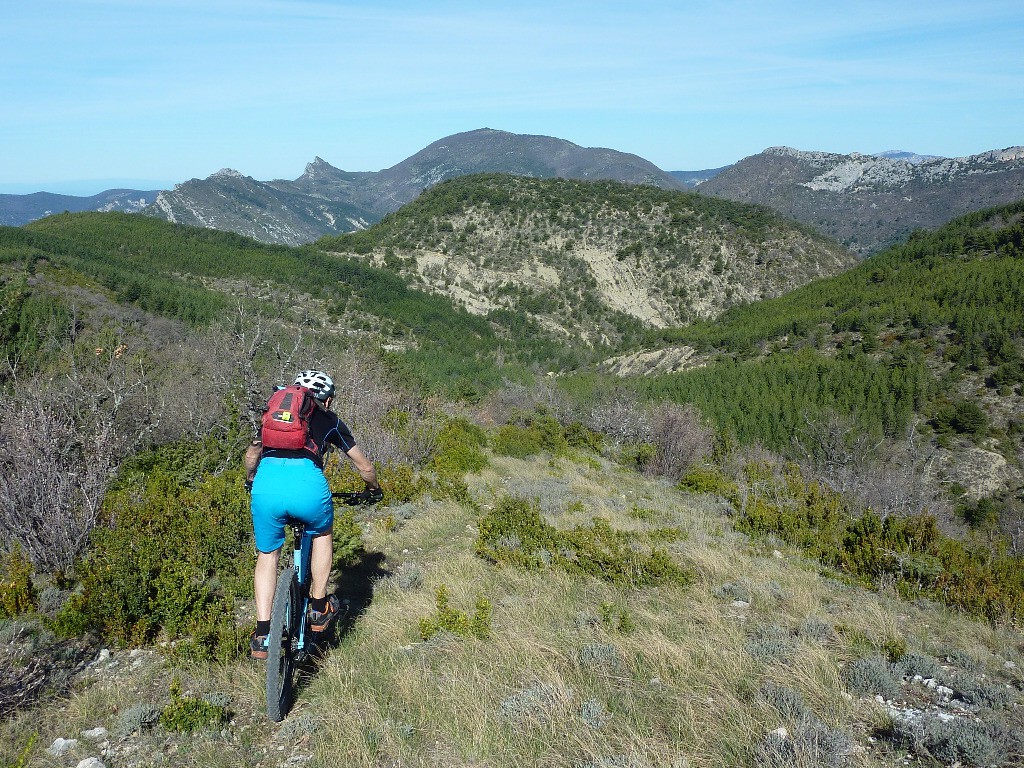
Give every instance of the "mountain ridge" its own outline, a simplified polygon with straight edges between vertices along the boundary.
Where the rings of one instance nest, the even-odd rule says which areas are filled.
[[[682,189],[682,183],[639,156],[602,148],[587,148],[553,137],[517,134],[484,128],[442,138],[395,165],[376,172],[346,172],[317,157],[297,179],[260,182],[238,173],[230,184],[216,174],[204,180],[193,179],[165,193],[145,213],[182,223],[231,229],[264,242],[298,245],[322,236],[362,229],[416,198],[424,190],[450,178],[482,172],[502,172],[520,176],[607,179],[636,184],[650,184],[669,189]]]
[[[260,181],[235,169],[221,169],[205,179],[191,179],[159,193],[114,189],[89,198],[55,197],[40,205],[33,196],[0,195],[0,224],[19,225],[52,212],[114,209],[145,213],[177,222],[236,232],[269,243],[300,245],[324,236],[363,229],[414,199],[425,189],[452,177],[492,171],[539,178],[608,179],[669,189],[696,189],[703,194],[765,205],[833,237],[863,257],[904,239],[916,228],[933,229],[961,214],[1024,197],[1024,148],[1019,146],[991,150],[960,158],[946,158],[899,150],[847,155],[777,146],[719,168],[665,172],[639,156],[604,148],[586,148],[558,138],[481,128],[441,138],[397,164],[379,171],[344,172],[317,155],[297,178]]]
[[[847,155],[799,150],[779,145],[743,159],[700,185],[699,193],[740,201],[766,205],[835,238],[862,256],[872,253],[906,239],[914,229],[933,229],[962,214],[997,205],[1008,204],[1024,196],[1024,147],[1015,146],[960,158],[938,158],[917,162],[855,153]]]
[[[140,190],[116,188],[107,190],[90,196],[67,195],[47,192],[37,192],[23,195],[7,194],[0,194],[0,226],[19,226],[35,219],[61,212],[100,211],[111,211],[138,212],[155,201],[160,190]]]

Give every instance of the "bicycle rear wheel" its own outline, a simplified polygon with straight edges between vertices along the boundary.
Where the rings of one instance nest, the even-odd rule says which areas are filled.
[[[300,593],[295,568],[287,568],[280,574],[274,597],[268,641],[268,654],[266,672],[267,713],[270,720],[278,722],[284,718],[292,704],[294,667],[293,644],[298,632],[298,616]]]

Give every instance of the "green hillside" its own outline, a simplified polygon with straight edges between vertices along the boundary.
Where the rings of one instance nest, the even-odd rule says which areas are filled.
[[[766,342],[781,341],[791,347],[814,342],[820,345],[828,335],[850,331],[854,338],[899,341],[934,336],[936,331],[947,329],[955,334],[953,356],[960,364],[976,368],[987,363],[1002,363],[1011,350],[998,351],[1011,339],[1024,335],[1024,295],[1021,280],[1024,201],[1008,206],[985,210],[955,220],[935,232],[917,231],[906,243],[873,256],[842,275],[818,281],[774,299],[731,309],[713,322],[702,322],[662,335],[663,339],[688,343],[700,349],[720,349],[744,358],[761,350]]]
[[[446,298],[409,288],[401,278],[386,270],[373,268],[355,259],[338,258],[311,247],[294,248],[265,245],[231,233],[176,225],[151,218],[112,213],[85,213],[53,216],[25,227],[0,229],[0,259],[9,264],[25,264],[30,274],[41,264],[80,274],[109,290],[113,300],[193,325],[206,325],[229,316],[239,301],[254,306],[272,306],[283,322],[294,323],[309,315],[320,328],[359,332],[380,339],[401,352],[394,359],[429,388],[445,387],[449,391],[479,392],[502,380],[494,358],[499,348],[509,364],[523,366],[538,359],[552,365],[564,364],[567,352],[533,332],[528,319],[510,318],[501,326],[454,307]]]
[[[1012,437],[1017,445],[1021,428],[1020,385],[1024,378],[1024,253],[1022,244],[1024,202],[963,217],[934,233],[918,233],[906,244],[870,258],[842,275],[814,282],[778,298],[731,309],[716,320],[656,334],[658,343],[683,343],[696,348],[708,365],[687,373],[647,378],[635,386],[651,395],[696,403],[721,426],[746,442],[758,440],[777,448],[787,446],[807,418],[816,419],[828,408],[847,414],[864,430],[893,438],[901,433],[915,414],[925,416],[937,431]]]
[[[416,200],[365,231],[321,239],[316,245],[331,251],[358,254],[398,272],[420,287],[450,296],[481,315],[509,312],[535,319],[541,327],[573,344],[609,350],[637,341],[645,328],[674,325],[699,317],[711,317],[733,304],[774,296],[817,277],[834,274],[854,264],[856,258],[836,244],[764,208],[651,187],[560,179],[527,179],[494,173],[451,179],[424,192]]]

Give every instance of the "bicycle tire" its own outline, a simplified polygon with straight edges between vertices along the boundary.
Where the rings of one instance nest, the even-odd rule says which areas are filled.
[[[268,654],[266,672],[267,713],[270,720],[276,722],[283,720],[292,705],[294,665],[293,644],[298,631],[297,618],[299,598],[299,588],[295,568],[287,568],[280,574],[275,592],[271,615],[271,622],[268,639]]]

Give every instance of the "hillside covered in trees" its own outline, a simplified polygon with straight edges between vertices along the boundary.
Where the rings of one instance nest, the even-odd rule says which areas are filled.
[[[700,317],[713,317],[729,306],[777,295],[817,277],[832,275],[854,264],[856,258],[836,244],[764,208],[645,186],[557,179],[529,179],[493,174],[458,177],[437,185],[406,206],[365,231],[321,239],[316,245],[327,250],[363,255],[376,264],[390,268],[426,290],[446,294],[476,314],[507,313],[531,317],[548,332],[574,345],[613,347],[635,340],[642,328],[672,326]]]
[[[1021,465],[1024,452],[1024,264],[1022,242],[1024,205],[1020,203],[967,215],[932,233],[917,232],[907,243],[874,256],[841,275],[809,284],[780,297],[728,310],[719,318],[652,334],[653,347],[683,344],[697,350],[684,372],[627,378],[628,385],[644,396],[694,404],[719,427],[743,443],[758,442],[777,450],[804,452],[840,472],[842,463],[869,462],[869,447],[902,440],[910,429],[920,445],[929,445],[930,462],[923,454],[917,460],[929,464],[930,479],[954,495],[969,490],[963,506],[981,504],[990,523],[1002,513],[1004,532],[1021,535]],[[992,493],[999,499],[978,501]]]

